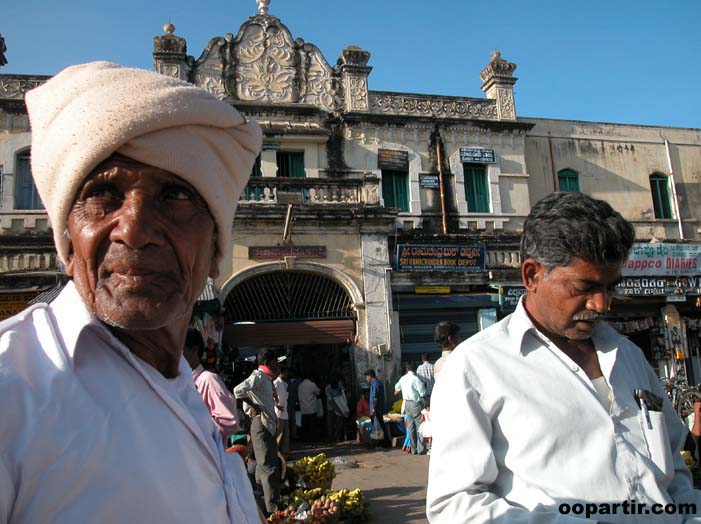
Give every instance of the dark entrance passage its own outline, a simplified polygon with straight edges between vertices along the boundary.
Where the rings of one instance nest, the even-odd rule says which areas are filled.
[[[225,312],[224,342],[240,349],[242,356],[252,358],[263,345],[274,349],[279,357],[285,357],[284,365],[295,370],[297,376],[307,378],[315,382],[321,391],[322,409],[326,411],[324,389],[335,374],[340,374],[344,380],[349,406],[358,399],[352,398],[352,392],[360,386],[354,383],[355,373],[351,347],[356,337],[356,316],[350,296],[339,284],[323,275],[304,271],[284,270],[253,276],[236,285],[224,300]],[[320,417],[319,438],[325,433],[324,419]]]

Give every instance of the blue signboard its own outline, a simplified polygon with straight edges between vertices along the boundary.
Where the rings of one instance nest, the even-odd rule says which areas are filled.
[[[521,286],[504,286],[500,288],[499,301],[502,309],[515,309],[517,305],[520,298],[526,293],[526,289]]]
[[[396,268],[400,271],[479,271],[485,269],[486,257],[486,246],[449,245],[397,244]]]

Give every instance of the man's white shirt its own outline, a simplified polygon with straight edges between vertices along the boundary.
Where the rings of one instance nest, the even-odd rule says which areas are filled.
[[[90,315],[71,282],[53,303],[34,306],[0,324],[0,523],[66,523],[166,522],[259,523],[259,516],[242,461],[234,454],[225,453],[218,433],[193,382],[190,366],[181,358],[178,378],[168,379],[132,354],[103,324]]]
[[[413,372],[409,371],[403,375],[395,385],[394,387],[395,391],[401,391],[403,400],[408,401],[413,401],[417,402],[422,400],[425,394],[425,389],[422,381]]]

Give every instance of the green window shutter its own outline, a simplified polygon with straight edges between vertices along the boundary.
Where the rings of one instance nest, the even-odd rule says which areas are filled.
[[[259,153],[252,167],[251,176],[262,176],[261,163],[261,157]]]
[[[382,191],[385,207],[390,208],[397,208],[404,212],[409,212],[409,194],[408,173],[400,171],[396,171],[382,170]]]
[[[649,176],[650,182],[653,204],[655,218],[660,219],[672,219],[672,214],[669,193],[669,185],[667,176],[659,174],[653,174]]]
[[[490,212],[490,202],[487,175],[485,166],[481,165],[463,164],[464,175],[465,195],[467,202],[468,212],[479,213],[486,213]]]
[[[558,181],[559,191],[566,192],[580,192],[579,179],[577,172],[570,169],[564,169],[558,172]]]
[[[297,152],[277,151],[277,165],[278,167],[277,176],[282,177],[305,177],[306,173],[304,169],[304,152]]]
[[[28,151],[17,155],[16,162],[16,172],[14,188],[15,209],[29,210],[38,209],[44,209],[44,208],[33,181],[30,164],[30,155]]]

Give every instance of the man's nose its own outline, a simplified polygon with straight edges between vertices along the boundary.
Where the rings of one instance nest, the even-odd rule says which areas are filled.
[[[150,244],[161,245],[163,237],[158,227],[157,204],[144,195],[131,193],[126,195],[123,203],[117,213],[117,223],[110,233],[110,241],[122,243],[134,249],[143,248]]]
[[[609,310],[610,306],[613,296],[611,290],[604,289],[591,294],[588,299],[587,304],[587,309],[595,311],[599,313],[605,313]]]

